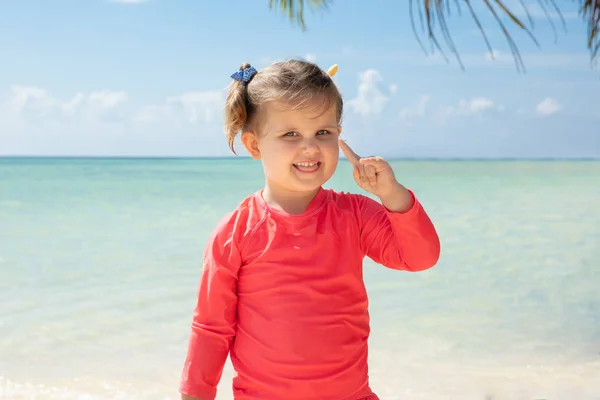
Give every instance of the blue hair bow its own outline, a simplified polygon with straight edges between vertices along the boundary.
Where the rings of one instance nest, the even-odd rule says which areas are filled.
[[[246,83],[248,83],[257,72],[257,71],[254,67],[250,67],[242,70],[237,71],[231,75],[232,79]]]

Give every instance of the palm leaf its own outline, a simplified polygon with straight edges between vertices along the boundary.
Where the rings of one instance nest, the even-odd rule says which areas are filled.
[[[290,20],[295,20],[303,29],[307,28],[304,20],[305,2],[317,9],[326,9],[331,1],[332,0],[269,0],[269,8],[278,8],[282,12],[287,14]]]
[[[600,0],[586,0],[582,1],[581,10],[581,14],[587,19],[588,37],[587,45],[589,50],[590,50],[592,59],[595,59],[598,55],[600,48],[600,36],[599,32],[600,28]]]
[[[416,38],[424,51],[425,47],[419,36],[415,23],[415,12],[419,16],[422,30],[433,47],[437,50],[446,58],[438,39],[435,28],[438,24],[445,42],[460,64],[464,68],[457,49],[453,41],[446,21],[454,8],[461,14],[461,4],[467,9],[478,28],[490,53],[494,53],[478,16],[471,3],[478,1],[486,8],[493,17],[506,39],[513,55],[518,70],[524,70],[525,66],[517,46],[501,17],[507,17],[511,24],[527,34],[535,44],[539,46],[536,39],[530,30],[502,0],[408,0],[408,11],[411,17],[411,25]],[[590,52],[591,61],[594,62],[600,53],[600,0],[572,0],[580,3],[580,14],[587,26],[587,46]],[[305,0],[269,0],[270,8],[276,7],[287,14],[291,20],[295,20],[304,30],[306,27],[304,19]],[[564,28],[566,29],[565,21],[555,0],[535,0],[536,4],[544,11],[553,29],[556,40],[556,30],[547,7],[552,7],[560,17]],[[333,0],[307,0],[306,2],[315,7],[321,9],[328,7]],[[533,29],[533,20],[525,0],[519,0],[527,16],[529,23]]]

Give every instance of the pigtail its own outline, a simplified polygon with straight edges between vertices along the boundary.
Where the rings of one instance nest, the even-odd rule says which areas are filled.
[[[248,120],[249,108],[247,81],[234,80],[230,86],[225,107],[225,128],[227,140],[230,148],[235,155],[234,142],[236,135],[245,128]],[[247,63],[245,63],[240,66],[240,72],[252,66]]]

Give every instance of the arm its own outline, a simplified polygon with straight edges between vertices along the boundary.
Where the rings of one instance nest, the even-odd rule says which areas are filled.
[[[205,252],[197,302],[194,312],[187,354],[180,383],[180,391],[184,400],[195,400],[199,399],[210,400],[216,398],[216,388],[220,380],[225,362],[236,330],[237,288],[237,278],[241,259],[234,235],[233,229],[234,217],[220,224],[212,235]]]
[[[365,196],[360,196],[361,241],[365,254],[374,261],[387,267],[415,272],[420,271],[433,267],[438,261],[440,254],[440,241],[434,226],[424,209],[413,193],[399,184],[395,189],[380,197],[381,204]]]
[[[353,166],[353,176],[359,187],[380,198],[382,204],[364,196],[357,196],[358,208],[357,212],[361,231],[361,244],[365,255],[378,263],[390,268],[412,271],[421,271],[432,267],[437,263],[440,253],[440,242],[436,231],[430,219],[412,192],[408,190],[396,180],[392,167],[382,157],[370,157],[362,158],[353,151],[344,140],[340,140],[339,144],[344,153]]]

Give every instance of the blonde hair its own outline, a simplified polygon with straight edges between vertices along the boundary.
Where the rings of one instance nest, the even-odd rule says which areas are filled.
[[[247,130],[256,125],[256,121],[263,105],[268,102],[279,101],[289,104],[294,108],[299,107],[317,98],[323,100],[323,109],[327,110],[335,104],[337,113],[337,122],[340,123],[343,110],[343,99],[330,75],[315,64],[304,60],[293,59],[272,64],[255,74],[249,82],[233,80],[229,89],[225,107],[225,128],[227,140],[231,150],[235,155],[234,140],[240,131]],[[252,66],[247,63],[240,65],[240,71]]]

